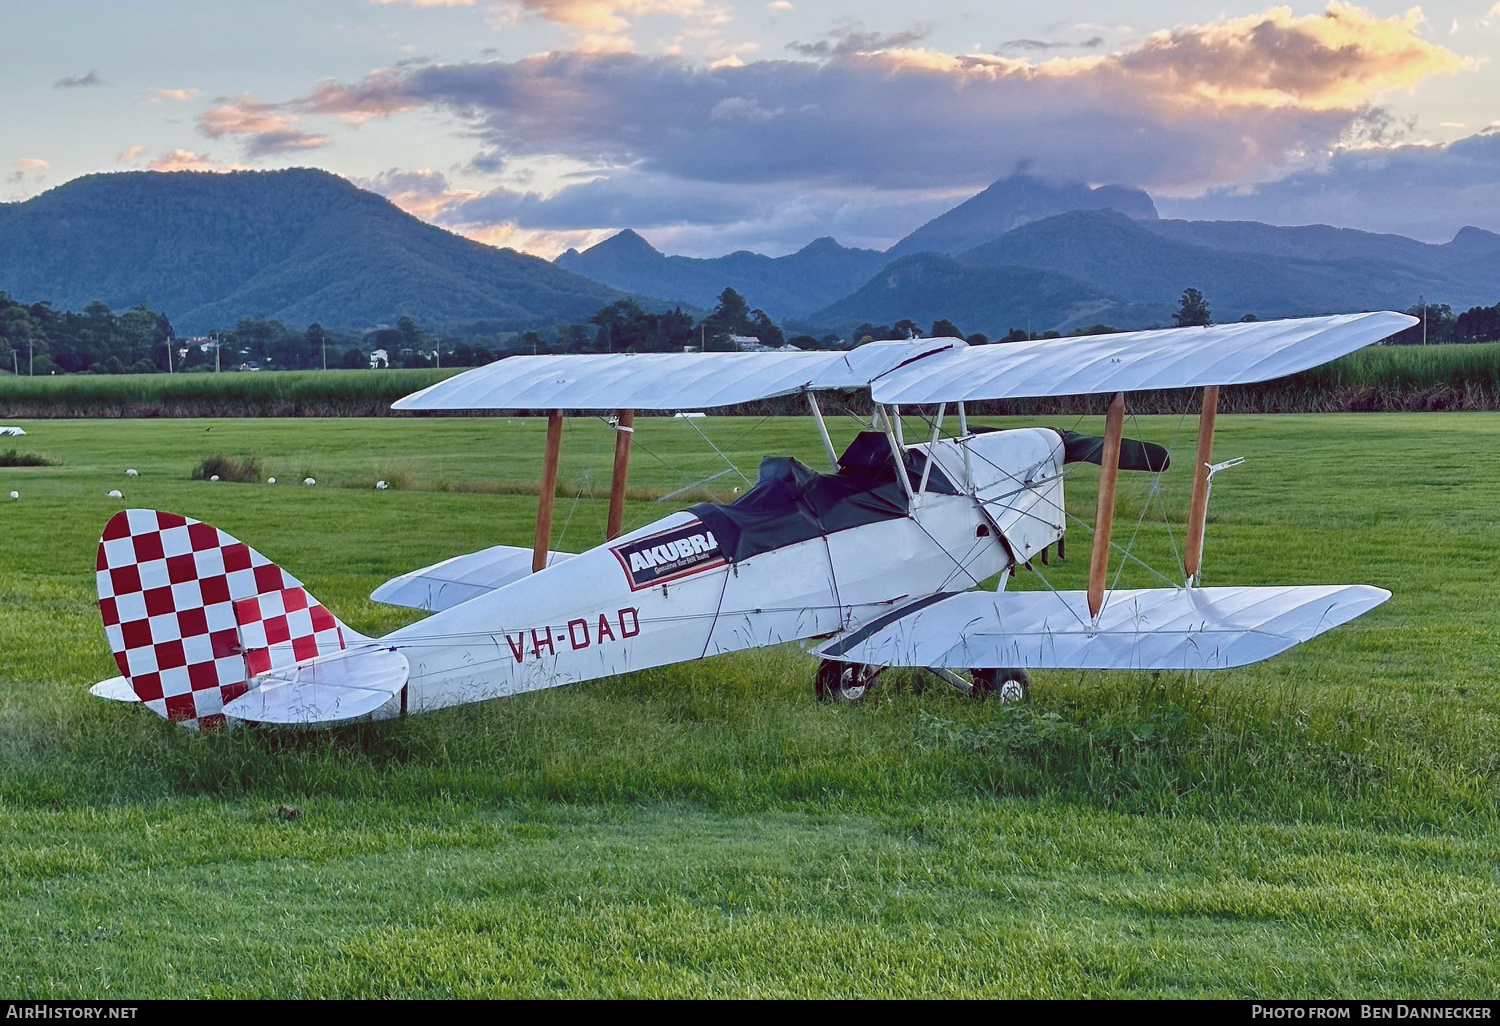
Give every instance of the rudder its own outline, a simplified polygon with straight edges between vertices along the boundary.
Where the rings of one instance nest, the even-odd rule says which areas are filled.
[[[143,508],[119,511],[105,526],[96,555],[96,581],[106,635],[120,670],[142,702],[167,719],[212,730],[224,726],[223,705],[248,691],[253,675],[346,648],[347,629],[290,574],[241,541],[208,524],[175,514]]]

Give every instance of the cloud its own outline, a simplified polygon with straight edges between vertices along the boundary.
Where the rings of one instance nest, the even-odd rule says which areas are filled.
[[[275,105],[264,103],[252,94],[247,93],[235,98],[222,98],[198,118],[198,128],[204,134],[215,139],[230,136],[241,137],[246,155],[256,157],[285,152],[317,148],[328,144],[327,136],[308,133],[295,127],[296,117],[285,113]]]
[[[72,88],[102,86],[104,83],[92,69],[88,74],[80,77],[64,77],[53,83],[53,88]]]
[[[998,45],[997,51],[1016,50],[1027,50],[1042,51],[1058,49],[1071,49],[1075,48],[1094,49],[1103,45],[1105,39],[1101,36],[1095,36],[1088,39],[1079,41],[1049,41],[1024,38],[1005,41]]]
[[[476,147],[465,173],[488,176],[518,165],[566,164],[588,173],[555,190],[457,188],[435,172],[395,172],[379,187],[408,210],[475,238],[554,241],[608,228],[648,229],[655,244],[705,256],[741,246],[782,253],[831,233],[846,243],[882,247],[1020,165],[1042,175],[1137,185],[1170,195],[1210,195],[1227,204],[1226,185],[1320,173],[1353,183],[1353,167],[1397,146],[1407,128],[1380,105],[1387,94],[1466,67],[1459,55],[1424,38],[1418,11],[1386,19],[1337,1],[1320,14],[1296,15],[1286,8],[1157,33],[1120,52],[1057,56],[1038,46],[1029,57],[951,54],[921,47],[923,29],[883,36],[846,21],[817,41],[793,45],[794,58],[706,63],[678,55],[557,51],[516,59],[384,68],[353,82],[325,81],[299,100],[273,107],[243,96],[221,120],[251,132],[272,131],[263,121],[299,113],[337,116],[352,121],[419,111],[446,114]],[[600,3],[588,9],[633,12],[642,6]],[[1267,206],[1279,193],[1269,184],[1258,193]],[[1281,208],[1296,209],[1287,192]]]
[[[1182,88],[1188,96],[1208,105],[1291,106],[1315,110],[1341,110],[1359,106],[1373,93],[1408,87],[1433,74],[1458,70],[1465,63],[1457,54],[1420,37],[1421,10],[1414,7],[1401,16],[1383,20],[1349,3],[1333,0],[1323,15],[1294,16],[1287,7],[1207,26],[1155,33],[1142,47],[1120,58],[1119,67],[1130,77],[1156,84],[1158,89]]]
[[[1434,242],[1446,242],[1461,226],[1472,225],[1500,232],[1500,131],[1485,131],[1445,145],[1408,145],[1348,149],[1335,153],[1324,168],[1299,172],[1278,180],[1247,187],[1214,189],[1197,198],[1157,199],[1162,216],[1198,219],[1248,219],[1280,224],[1328,224],[1408,235]]]
[[[207,154],[200,154],[178,147],[148,162],[147,168],[156,171],[221,171],[235,169],[238,165],[226,165],[215,161]]]
[[[598,32],[618,32],[631,26],[632,20],[647,15],[667,15],[685,18],[712,15],[704,0],[503,0],[498,8],[502,16],[512,21],[525,17],[534,17],[575,28]]]
[[[518,200],[524,195],[497,189],[487,197],[478,190],[451,187],[443,173],[428,169],[406,170],[392,169],[372,178],[355,180],[356,184],[381,194],[405,211],[485,244],[517,248],[550,258],[570,247],[587,248],[612,233],[591,224],[577,229],[524,227],[514,214],[520,203],[499,198],[508,194]],[[469,203],[486,199],[493,209],[469,208]]]
[[[142,156],[147,152],[147,148],[143,145],[136,144],[129,147],[117,155],[117,163],[130,163]]]
[[[440,172],[425,169],[413,171],[392,170],[356,183],[382,194],[408,212],[478,241],[521,248],[549,257],[569,247],[585,248],[624,226],[650,232],[653,240],[675,252],[710,257],[741,248],[780,254],[800,248],[813,238],[833,234],[849,245],[885,248],[906,232],[967,197],[966,191],[933,191],[897,196],[882,190],[803,191],[791,196],[779,185],[755,185],[727,188],[710,183],[684,182],[627,170],[575,183],[551,193],[505,188],[484,191],[453,187]]]
[[[851,22],[847,22],[827,33],[823,39],[811,44],[795,42],[787,44],[786,48],[806,56],[820,58],[870,53],[906,47],[925,38],[929,30],[921,28],[885,35],[875,32],[860,31],[857,25]]]
[[[403,170],[391,169],[372,178],[355,179],[355,184],[381,194],[409,213],[430,221],[437,221],[453,208],[480,195],[479,190],[451,188],[443,173],[428,169]]]
[[[1372,105],[1386,92],[1462,66],[1458,55],[1421,37],[1414,13],[1384,20],[1339,2],[1320,15],[1295,16],[1282,7],[1257,16],[1157,33],[1133,50],[1115,54],[1040,60],[957,55],[916,48],[865,49],[893,41],[847,27],[817,44],[799,44],[819,60],[767,60],[705,67],[678,56],[552,52],[525,58],[380,70],[353,84],[323,83],[299,104],[302,109],[357,119],[422,108],[450,111],[488,149],[503,156],[564,157],[602,168],[632,167],[667,178],[709,182],[925,188],[986,184],[1025,159],[1044,174],[1181,189],[1268,178],[1310,165],[1373,118]]]
[[[185,101],[201,95],[201,90],[194,88],[154,88],[147,91],[144,102],[151,103],[158,103],[166,101]]]
[[[793,10],[795,6],[788,0],[774,0],[766,5],[766,9],[773,12],[784,12]]]
[[[569,248],[586,249],[615,233],[610,229],[593,229],[576,231],[523,229],[511,224],[500,224],[493,226],[455,229],[456,233],[490,246],[511,248],[548,259],[553,258]]]
[[[405,3],[419,7],[426,7],[443,6],[447,7],[458,6],[473,6],[476,0],[371,0],[371,2],[383,5],[397,3]]]
[[[45,171],[51,166],[47,160],[40,158],[19,158],[14,163],[15,170],[8,174],[5,178],[7,184],[19,185],[26,181],[29,173],[33,182],[40,182],[45,176]]]

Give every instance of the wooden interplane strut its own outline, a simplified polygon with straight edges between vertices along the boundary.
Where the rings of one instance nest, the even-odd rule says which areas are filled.
[[[1115,392],[1112,397],[1108,408],[1104,447],[1101,460],[1101,471],[1087,595],[1090,616],[1096,619],[1102,607],[1109,557],[1117,478],[1125,409],[1124,392]]]
[[[614,459],[606,532],[607,539],[612,539],[621,534],[631,447],[633,437],[633,421],[634,411],[630,409],[620,409],[617,414]]]
[[[1203,389],[1191,501],[1184,553],[1184,568],[1186,581],[1190,586],[1196,584],[1201,570],[1211,463],[1219,394],[1219,386],[1208,386]]]
[[[532,573],[546,568],[550,545],[550,537],[555,499],[563,424],[563,414],[561,410],[550,410],[548,420],[543,470],[539,494],[538,510],[533,550]]]

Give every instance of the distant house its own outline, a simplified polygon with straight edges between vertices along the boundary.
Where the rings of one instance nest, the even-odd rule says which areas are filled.
[[[370,353],[369,360],[369,365],[371,369],[382,368],[389,368],[390,364],[387,350],[383,349],[375,349]]]
[[[785,344],[779,347],[771,346],[762,343],[758,338],[737,336],[730,335],[730,339],[738,344],[740,350],[747,352],[802,352],[799,348],[790,344]]]

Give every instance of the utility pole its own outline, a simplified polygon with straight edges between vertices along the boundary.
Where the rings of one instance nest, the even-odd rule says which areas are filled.
[[[1422,343],[1425,347],[1427,343],[1427,325],[1426,312],[1425,295],[1421,295],[1419,299],[1422,315]]]
[[[167,370],[169,374],[173,373],[173,362],[172,343],[173,341],[170,336],[165,340],[166,352],[168,364]]]

